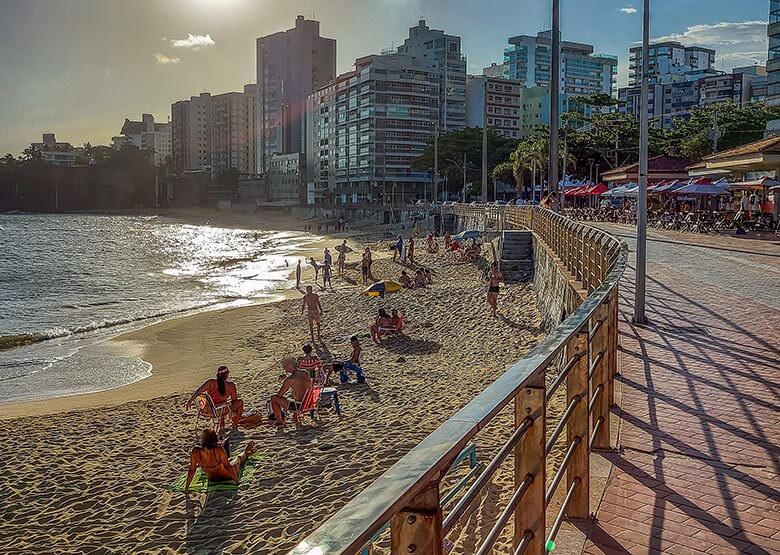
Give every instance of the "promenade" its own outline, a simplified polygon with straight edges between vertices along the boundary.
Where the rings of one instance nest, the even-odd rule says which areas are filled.
[[[615,464],[583,552],[591,554],[646,553],[738,553],[759,554],[780,553],[780,409],[780,251],[779,242],[650,233],[648,238],[647,327],[632,325],[635,257],[634,229],[604,225],[605,229],[627,242],[630,250],[629,265],[621,285],[620,334],[622,364],[617,391],[621,421],[616,452],[602,454]]]

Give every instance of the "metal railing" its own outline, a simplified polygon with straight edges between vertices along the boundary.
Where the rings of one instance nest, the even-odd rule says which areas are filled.
[[[295,548],[292,555],[354,554],[358,552],[390,521],[390,550],[392,554],[410,553],[443,555],[445,540],[483,492],[510,453],[514,453],[514,487],[510,498],[474,551],[481,555],[489,553],[513,521],[512,553],[542,554],[550,547],[565,518],[587,518],[589,514],[590,480],[589,451],[610,447],[610,410],[614,397],[614,379],[616,367],[618,282],[626,266],[627,251],[624,244],[603,232],[537,207],[456,206],[451,209],[458,217],[497,225],[502,229],[530,229],[536,237],[535,248],[546,249],[581,300],[579,307],[530,351],[487,388],[420,443]],[[445,516],[440,489],[440,482],[464,448],[508,406],[514,415],[504,443]],[[548,458],[555,442],[565,437],[565,452],[551,479],[547,479]],[[565,492],[549,533],[545,537],[547,509],[565,480]],[[565,385],[565,407],[557,422],[547,410],[548,402]]]

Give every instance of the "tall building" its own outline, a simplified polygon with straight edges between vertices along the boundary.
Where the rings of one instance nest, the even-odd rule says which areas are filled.
[[[521,136],[521,100],[522,84],[518,81],[499,77],[479,76],[468,76],[466,88],[466,127],[482,127],[486,125],[505,137],[517,139]]]
[[[439,109],[439,75],[418,66],[410,55],[400,54],[372,55],[356,60],[354,70],[339,76],[335,81],[316,91],[309,97],[307,105],[307,203],[332,203],[389,202],[397,204],[425,196],[431,181],[429,172],[413,170],[412,164],[422,153],[433,138],[434,126]]]
[[[275,154],[304,153],[305,144],[305,103],[308,95],[332,81],[336,73],[336,40],[320,37],[318,21],[306,19],[299,15],[296,19],[294,28],[257,39],[257,106],[256,110],[257,128],[257,173],[268,172],[271,157]]]
[[[289,154],[276,154],[271,157],[268,171],[265,175],[268,188],[268,201],[288,206],[302,205],[306,203],[305,189],[303,183],[305,162],[304,155],[297,153]]]
[[[244,92],[231,92],[212,96],[210,100],[209,121],[210,164],[213,173],[217,174],[234,168],[242,174],[256,174],[256,139],[255,126],[256,86],[252,84],[244,85]]]
[[[211,97],[210,93],[202,93],[198,96],[193,96],[189,100],[177,101],[171,105],[171,115],[172,159],[174,172],[178,174],[187,171],[210,169],[209,161],[210,157],[209,109]]]
[[[520,137],[526,137],[532,134],[537,127],[541,125],[549,125],[550,107],[550,88],[538,86],[536,87],[523,87],[521,91],[521,108]]]
[[[56,137],[54,133],[43,133],[41,143],[31,143],[31,149],[35,151],[40,155],[40,159],[51,165],[60,166],[75,166],[78,157],[83,154],[83,148],[79,147],[73,147],[70,143],[64,142],[57,142]]]
[[[140,149],[153,151],[155,165],[162,165],[171,154],[171,130],[170,123],[156,123],[152,114],[142,114],[141,121],[133,121],[126,118],[119,135],[112,138],[112,144],[117,150],[126,144],[134,145]]]
[[[176,173],[187,171],[206,171],[215,175],[234,168],[242,174],[254,174],[256,170],[255,99],[255,85],[251,84],[244,87],[244,92],[232,92],[215,95],[204,93],[173,104],[171,109],[172,151],[173,168]]]
[[[780,0],[770,0],[769,6],[770,7],[768,29],[769,45],[767,65],[768,78],[767,82],[766,103],[769,106],[780,106]]]
[[[616,81],[618,58],[614,56],[594,53],[594,47],[588,44],[566,41],[561,41],[561,92],[563,97],[574,95],[587,96],[598,93],[614,94]],[[509,46],[504,51],[504,64],[508,67],[506,77],[520,81],[525,87],[549,87],[551,83],[551,67],[552,31],[543,31],[534,36],[523,35],[508,38]]]
[[[443,31],[429,28],[424,20],[419,20],[417,25],[410,28],[408,37],[397,49],[397,53],[409,56],[413,65],[438,75],[439,81],[439,124],[442,131],[462,129],[466,124],[466,59],[461,50],[461,37],[447,34]]]
[[[688,80],[687,75],[698,72],[710,72],[714,71],[715,50],[695,46],[687,47],[678,42],[669,41],[650,44],[648,57],[649,73],[649,84],[665,84]],[[642,47],[638,46],[630,48],[629,55],[629,87],[641,85]]]

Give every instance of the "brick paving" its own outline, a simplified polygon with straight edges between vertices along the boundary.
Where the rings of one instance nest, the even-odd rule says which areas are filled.
[[[620,320],[622,401],[618,409],[621,419],[618,451],[602,454],[613,463],[613,470],[584,549],[584,553],[780,554],[780,347],[780,243],[717,237],[687,241],[650,233],[648,245],[647,327],[633,326],[634,254],[633,229],[611,227],[607,228],[628,242],[631,254],[621,293]]]

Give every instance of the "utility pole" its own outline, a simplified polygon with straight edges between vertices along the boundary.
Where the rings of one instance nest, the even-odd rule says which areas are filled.
[[[552,0],[552,40],[550,90],[550,147],[548,181],[548,188],[549,192],[557,191],[559,179],[559,160],[558,151],[560,95],[560,0]]]
[[[645,307],[646,288],[647,230],[647,184],[648,162],[649,124],[647,105],[649,96],[649,41],[650,9],[649,0],[643,0],[644,9],[643,14],[643,25],[641,97],[640,103],[641,107],[639,158],[639,184],[637,214],[636,277],[635,284],[634,323],[643,324],[647,322]]]
[[[487,153],[487,110],[488,88],[488,79],[487,75],[484,79],[484,92],[483,115],[482,153],[482,201],[487,204],[488,200],[488,179],[487,162],[488,158]]]
[[[463,201],[464,205],[466,202],[466,194],[467,182],[466,173],[467,155],[465,151],[464,150],[463,163]]]
[[[437,188],[438,166],[438,120],[435,121],[434,150],[434,163],[433,182],[432,193],[433,197],[432,200],[434,203],[437,199]]]
[[[718,147],[718,142],[721,136],[722,136],[718,126],[718,112],[717,105],[713,111],[713,126],[710,132],[710,136],[712,141],[712,154],[717,153]]]

